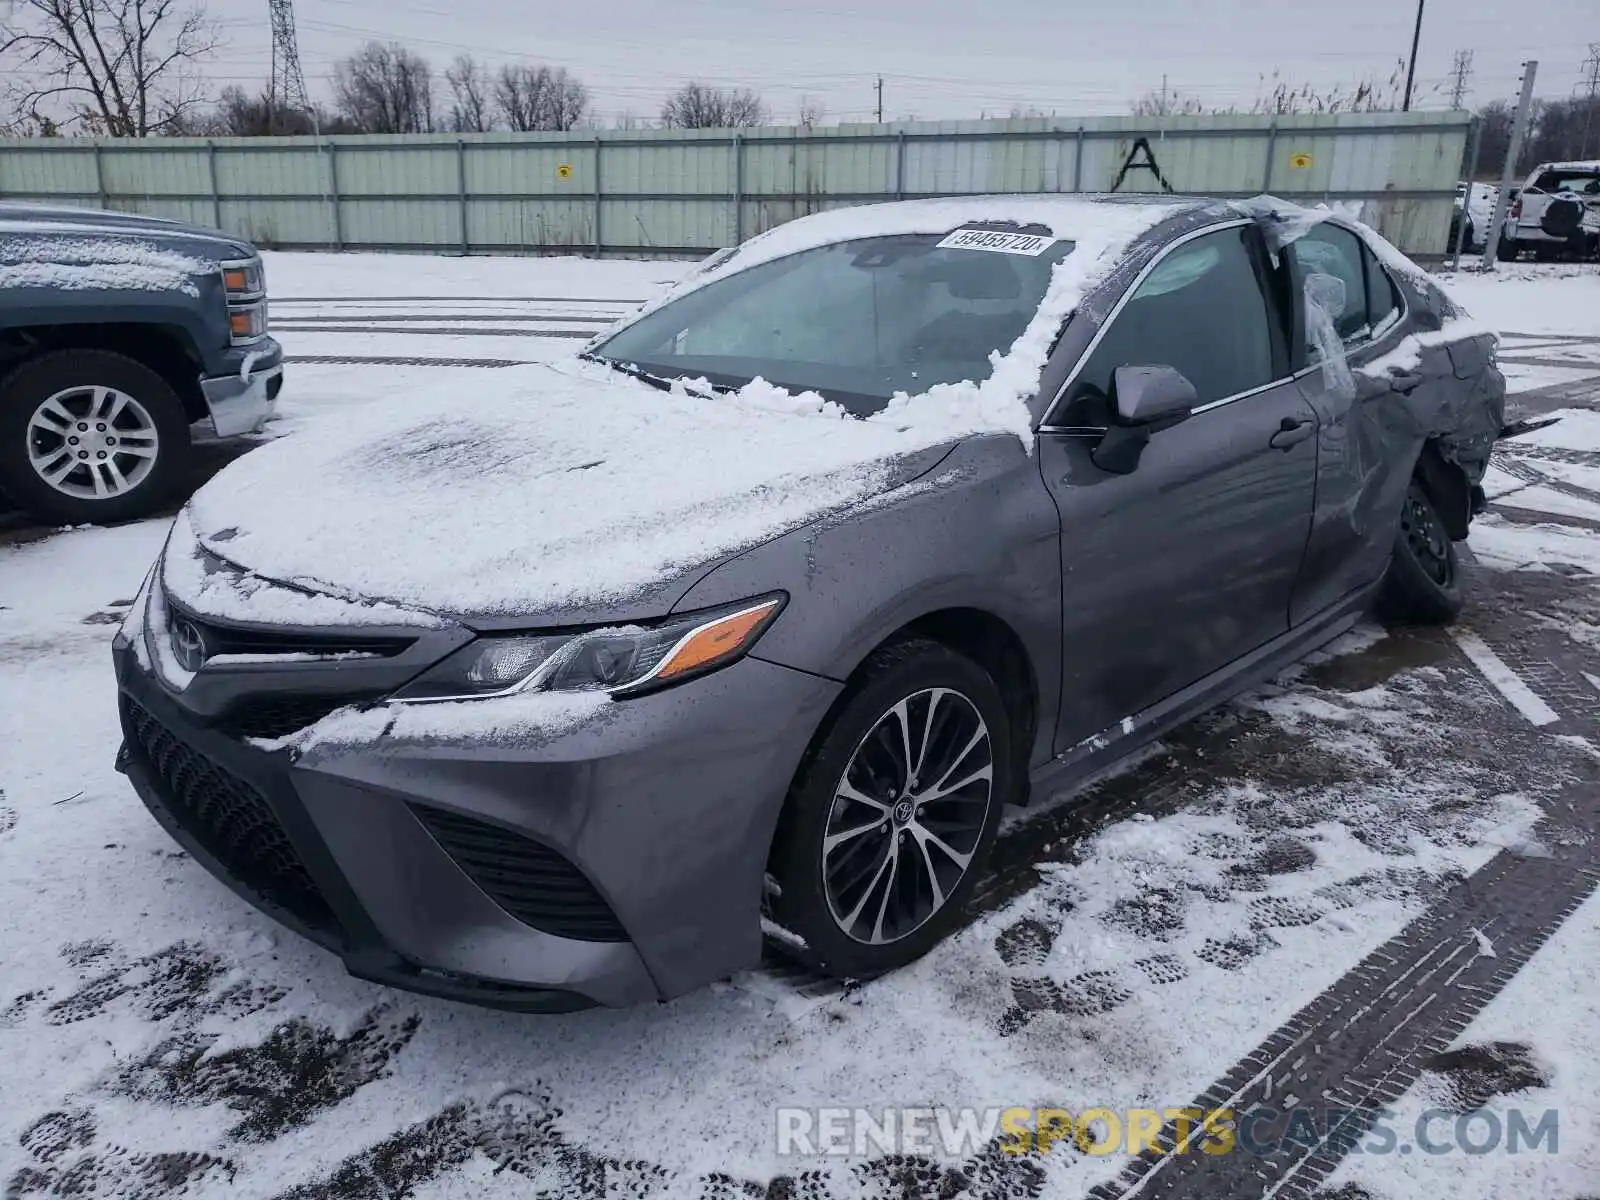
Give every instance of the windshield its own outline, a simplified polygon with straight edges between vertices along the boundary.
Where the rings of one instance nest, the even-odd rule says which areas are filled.
[[[990,353],[1007,351],[1027,327],[1046,293],[1053,269],[1074,247],[1042,230],[959,230],[949,235],[898,235],[833,243],[751,267],[704,286],[646,316],[596,347],[594,357],[666,378],[705,378],[717,386],[739,387],[758,376],[791,391],[814,390],[863,417],[878,410],[897,392],[918,394],[937,384],[986,380],[993,371]]]

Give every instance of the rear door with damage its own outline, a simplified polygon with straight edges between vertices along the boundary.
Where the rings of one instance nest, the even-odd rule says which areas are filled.
[[[1492,364],[1493,336],[1477,328],[1417,267],[1404,271],[1382,259],[1354,229],[1323,220],[1286,245],[1283,255],[1296,308],[1297,343],[1305,368],[1299,377],[1301,390],[1318,415],[1316,500],[1312,531],[1291,605],[1290,623],[1297,624],[1380,580],[1389,563],[1408,483],[1420,471],[1453,538],[1465,538],[1472,507],[1472,488],[1480,481],[1503,416],[1503,380]]]

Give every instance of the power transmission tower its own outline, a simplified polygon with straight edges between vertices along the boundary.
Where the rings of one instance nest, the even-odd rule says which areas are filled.
[[[1588,155],[1591,131],[1596,122],[1596,110],[1600,105],[1600,42],[1593,42],[1588,45],[1589,54],[1582,66],[1578,91],[1586,100],[1584,127],[1579,153],[1580,159]]]
[[[271,71],[268,100],[269,124],[275,133],[278,113],[301,113],[309,115],[315,125],[315,117],[310,104],[298,53],[292,5],[292,0],[268,0],[271,21],[272,43]]]
[[[1464,107],[1468,90],[1468,81],[1472,72],[1474,52],[1470,49],[1455,51],[1451,73],[1451,108],[1458,111]]]

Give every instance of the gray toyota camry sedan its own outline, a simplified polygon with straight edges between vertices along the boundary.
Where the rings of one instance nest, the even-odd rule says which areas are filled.
[[[114,646],[124,742],[117,762],[176,841],[241,896],[338,955],[354,975],[434,995],[537,1012],[670,998],[757,963],[765,938],[820,970],[863,979],[915,960],[952,929],[989,856],[1004,807],[1057,793],[1340,633],[1376,604],[1404,621],[1448,621],[1462,605],[1456,545],[1483,501],[1479,483],[1504,416],[1493,338],[1383,238],[1326,210],[1169,197],[1029,196],[918,201],[822,213],[781,226],[715,258],[575,357],[395,396],[266,445],[228,467],[185,507]]]

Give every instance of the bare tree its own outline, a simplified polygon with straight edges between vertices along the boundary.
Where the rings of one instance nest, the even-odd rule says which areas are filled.
[[[0,63],[10,63],[0,74],[28,81],[12,85],[10,97],[18,120],[56,127],[51,108],[64,115],[59,124],[113,136],[142,137],[169,131],[202,101],[202,87],[195,66],[218,46],[217,34],[201,10],[178,8],[178,0],[11,0],[0,24]]]
[[[589,108],[588,88],[562,68],[508,64],[502,67],[494,82],[494,97],[502,119],[514,131],[565,131],[576,127],[585,117]]]
[[[751,90],[720,90],[692,81],[666,99],[661,109],[661,121],[664,127],[690,129],[751,127],[763,125],[767,120],[767,110],[759,96]]]
[[[364,48],[335,65],[335,92],[338,108],[360,133],[405,133],[430,132],[434,127],[432,70],[427,61],[398,43],[369,42]]]
[[[1174,90],[1169,91],[1164,88],[1161,92],[1148,91],[1131,103],[1132,115],[1142,117],[1161,117],[1202,114],[1206,111],[1205,105],[1196,97]]]
[[[449,130],[459,132],[484,132],[493,127],[490,100],[491,82],[486,69],[472,56],[463,54],[457,57],[445,73],[453,98],[449,122]]]
[[[802,97],[800,102],[797,125],[810,131],[823,123],[825,116],[825,108],[821,103],[808,97]]]
[[[251,94],[235,84],[224,88],[214,109],[208,113],[198,114],[170,132],[180,135],[254,137],[278,134],[291,135],[311,134],[319,129],[318,115],[308,111],[286,109],[275,106],[265,90]]]

